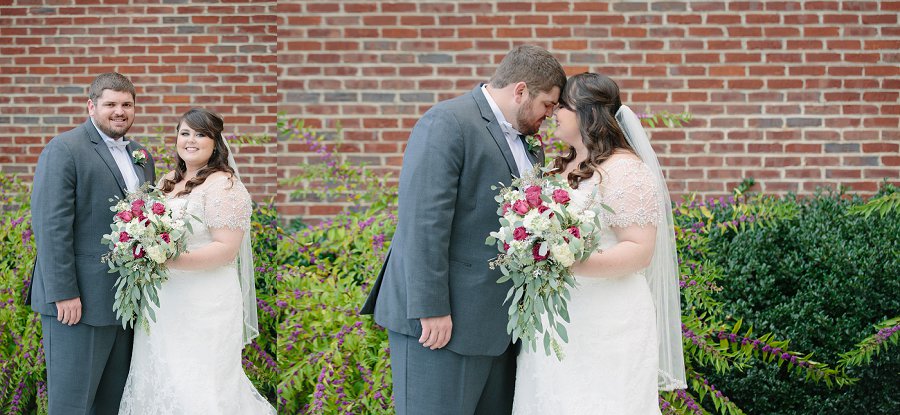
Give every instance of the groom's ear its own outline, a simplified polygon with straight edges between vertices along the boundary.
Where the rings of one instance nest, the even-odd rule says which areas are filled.
[[[514,91],[514,99],[517,104],[523,103],[527,99],[526,94],[528,94],[528,88],[526,82],[519,82],[514,85],[513,93]]]

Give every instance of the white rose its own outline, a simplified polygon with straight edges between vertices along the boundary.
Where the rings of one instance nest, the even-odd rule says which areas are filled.
[[[565,267],[571,266],[575,261],[574,255],[571,251],[566,245],[562,244],[558,244],[552,246],[550,250],[553,257],[557,262]]]
[[[515,240],[509,243],[510,247],[510,252],[524,252],[527,248],[529,253],[531,248],[527,245],[526,241],[519,241]]]
[[[544,232],[550,228],[550,220],[538,214],[536,210],[534,210],[525,216],[524,224],[525,228],[532,232],[534,235],[541,236]]]
[[[126,232],[133,237],[139,237],[142,232],[147,228],[141,224],[136,220],[132,220],[134,221],[129,222],[125,227]]]
[[[509,203],[513,203],[517,200],[521,199],[521,193],[517,191],[512,191],[505,193],[503,196],[504,201]]]
[[[588,221],[592,220],[596,217],[596,213],[593,210],[587,209],[582,212],[581,217],[585,220],[583,221]]]
[[[165,249],[160,246],[156,245],[146,249],[147,255],[155,262],[160,264],[164,263],[167,259]]]

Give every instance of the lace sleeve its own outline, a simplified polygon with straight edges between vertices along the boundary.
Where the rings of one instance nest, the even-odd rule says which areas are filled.
[[[245,231],[249,230],[252,211],[252,203],[248,192],[240,180],[236,178],[221,177],[210,184],[205,193],[204,212],[207,228],[222,228],[239,229]]]
[[[613,212],[603,211],[604,220],[609,226],[620,227],[626,227],[634,225],[644,226],[648,224],[657,225],[661,222],[660,195],[650,170],[641,160],[625,158],[612,163],[604,169],[602,188],[602,201],[613,210]]]

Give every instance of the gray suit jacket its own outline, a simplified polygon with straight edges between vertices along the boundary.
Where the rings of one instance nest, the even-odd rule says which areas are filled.
[[[85,123],[52,139],[42,151],[36,168],[31,197],[32,223],[37,249],[37,256],[33,272],[30,297],[32,309],[40,314],[53,316],[57,315],[55,301],[81,296],[82,308],[82,322],[92,326],[119,325],[112,308],[114,300],[114,283],[118,275],[108,273],[109,267],[99,259],[109,250],[101,241],[102,235],[109,232],[113,217],[110,199],[116,196],[124,197],[126,187],[124,179],[109,149],[89,118]],[[142,166],[135,166],[139,181],[155,183],[155,169],[152,157]],[[127,147],[127,153],[144,148],[133,141]]]
[[[378,324],[393,331],[416,337],[421,335],[420,318],[451,314],[453,322],[452,337],[446,348],[462,355],[498,356],[506,350],[512,340],[506,332],[507,314],[503,301],[510,285],[495,283],[502,273],[488,268],[488,261],[498,253],[496,247],[485,245],[486,237],[499,226],[493,185],[501,182],[507,185],[518,172],[511,150],[491,109],[479,86],[463,96],[439,103],[426,112],[413,129],[405,153],[400,177],[398,224],[387,258],[361,313],[374,315]],[[528,155],[533,163],[544,160],[542,150]]]

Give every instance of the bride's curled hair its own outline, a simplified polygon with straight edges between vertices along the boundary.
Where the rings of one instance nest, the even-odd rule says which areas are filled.
[[[206,165],[199,170],[196,175],[187,182],[184,189],[175,196],[181,196],[189,194],[194,188],[201,185],[212,174],[219,171],[226,172],[233,176],[235,171],[228,164],[229,152],[222,135],[224,128],[224,121],[219,115],[203,108],[193,108],[183,114],[176,127],[176,147],[178,135],[183,123],[192,129],[205,135],[214,141],[214,149]],[[177,183],[184,179],[186,172],[186,165],[183,159],[176,153],[176,165],[174,171],[174,177],[170,179],[163,179],[161,190],[165,193],[172,191]]]
[[[559,106],[575,113],[583,142],[589,154],[566,178],[571,188],[577,188],[580,181],[591,178],[599,165],[611,157],[619,148],[634,153],[624,134],[614,116],[621,106],[618,85],[609,77],[596,73],[583,73],[570,77],[561,93]],[[570,161],[575,160],[576,154],[575,149],[571,147],[554,160],[553,172],[562,172]]]

